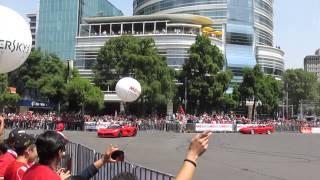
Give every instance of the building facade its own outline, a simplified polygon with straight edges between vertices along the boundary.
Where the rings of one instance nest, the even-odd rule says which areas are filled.
[[[106,0],[40,0],[38,16],[38,23],[37,40],[36,47],[48,52],[55,54],[63,60],[67,60],[74,59],[75,55],[74,54],[77,32],[78,33],[80,23],[84,17],[97,16],[120,16],[124,14],[118,9],[114,7],[111,3]]]
[[[27,14],[27,16],[29,19],[29,23],[32,36],[32,48],[35,48],[36,46],[36,42],[37,26],[37,15],[35,14]]]
[[[241,81],[241,71],[243,67],[252,67],[257,63],[261,65],[263,73],[274,75],[277,78],[281,78],[284,70],[284,52],[279,49],[274,47],[273,34],[273,0],[189,0],[134,0],[133,5],[135,15],[160,14],[177,14],[182,13],[195,14],[209,17],[214,21],[213,28],[219,31],[223,31],[225,35],[224,39],[226,47],[226,54],[227,66],[234,72],[235,78],[234,80],[238,82]]]
[[[305,71],[315,73],[317,76],[319,82],[320,80],[320,49],[318,49],[315,53],[315,55],[310,55],[305,57],[304,60],[304,69]]]
[[[123,16],[117,17],[93,17],[84,19],[86,22],[80,25],[80,30],[77,38],[75,50],[76,56],[75,65],[79,70],[81,76],[90,79],[94,77],[91,70],[96,61],[97,56],[100,49],[110,38],[117,37],[123,35],[132,35],[138,37],[148,37],[154,39],[156,48],[160,54],[166,57],[168,65],[176,69],[180,69],[188,57],[188,51],[198,35],[202,33],[202,29],[213,24],[213,22],[210,18],[202,16],[187,14],[168,14],[164,15],[151,15],[131,16],[127,17]],[[225,51],[223,41],[218,37],[211,36],[210,38],[213,44],[217,45],[223,53]]]

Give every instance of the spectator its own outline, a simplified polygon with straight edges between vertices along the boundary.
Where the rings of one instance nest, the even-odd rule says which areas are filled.
[[[16,160],[17,156],[17,155],[14,149],[14,144],[19,136],[19,134],[25,133],[26,132],[20,129],[15,129],[10,132],[8,137],[6,141],[5,139],[5,142],[8,147],[7,151],[2,155],[0,157],[0,180],[3,179],[4,179],[4,175],[7,168],[10,164]]]
[[[24,134],[19,134],[14,145],[15,150],[17,154],[17,159],[7,167],[5,174],[4,179],[13,180],[21,180],[24,174],[27,170],[33,163],[37,157],[37,150],[35,144],[35,138],[30,135],[26,134],[22,133]]]
[[[56,126],[56,131],[62,132],[63,130],[64,132],[64,123],[62,121],[58,121],[58,122]]]
[[[29,169],[27,171],[23,177],[23,180],[31,180],[29,179],[36,180],[62,180],[66,179],[71,176],[69,171],[66,172],[62,169],[57,171],[58,166],[65,153],[65,149],[66,141],[64,137],[58,133],[54,131],[47,131],[40,135],[39,135],[36,141],[36,145],[38,153],[39,159],[39,163],[34,165]]]
[[[7,145],[3,143],[1,144],[0,145],[0,156],[6,153],[9,148],[8,145]]]
[[[0,116],[0,144],[4,143],[3,142],[4,128],[4,117]]]
[[[186,157],[182,166],[177,176],[176,175],[176,180],[192,180],[192,179],[194,175],[195,169],[197,165],[197,159],[207,150],[208,146],[209,137],[210,137],[212,133],[210,132],[206,132],[199,135],[199,134],[195,136],[190,144]]]

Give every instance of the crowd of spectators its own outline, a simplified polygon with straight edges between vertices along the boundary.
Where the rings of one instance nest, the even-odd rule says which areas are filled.
[[[104,123],[106,125],[116,124],[136,126],[141,130],[157,129],[164,130],[168,128],[179,129],[179,127],[183,127],[189,123],[225,124],[261,124],[275,126],[283,126],[312,127],[320,127],[320,121],[311,121],[289,120],[278,119],[260,120],[251,120],[243,116],[232,113],[224,114],[212,114],[204,113],[199,116],[181,113],[176,113],[166,117],[162,116],[150,116],[142,118],[130,115],[117,115],[113,116],[109,115],[99,116],[94,116],[74,114],[64,114],[58,115],[54,113],[41,114],[29,112],[28,113],[12,114],[1,114],[5,119],[5,124],[7,128],[37,129],[51,130],[56,129],[59,123],[63,123],[63,129],[72,130],[84,130],[86,122]]]
[[[62,180],[91,179],[96,175],[101,167],[108,163],[114,163],[119,160],[113,158],[113,153],[120,151],[117,147],[110,145],[107,147],[102,157],[94,162],[86,168],[79,174],[72,176],[70,171],[60,167],[62,160],[66,155],[66,147],[68,140],[61,132],[48,130],[44,132],[36,137],[26,133],[23,129],[16,128],[11,131],[6,139],[3,142],[4,126],[4,118],[0,116],[0,165],[0,179],[11,180]],[[197,166],[197,159],[208,149],[209,138],[212,134],[209,132],[204,132],[204,133],[196,135],[192,140],[189,146],[183,163],[175,179],[180,180],[192,180]],[[131,173],[126,172],[116,175],[112,180],[137,180],[137,177]]]

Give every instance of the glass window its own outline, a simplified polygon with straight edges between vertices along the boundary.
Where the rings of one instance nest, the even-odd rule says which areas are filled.
[[[88,36],[89,36],[89,33],[90,25],[81,25],[80,28],[80,35],[81,37]]]
[[[100,30],[101,26],[99,25],[91,25],[90,30],[90,36],[100,36],[101,35],[101,31]]]
[[[134,23],[134,34],[140,35],[138,34],[143,34],[143,23]]]
[[[121,33],[121,24],[111,24],[111,28],[112,32],[111,30],[111,35],[120,35]]]
[[[231,32],[227,33],[226,38],[228,44],[232,44],[245,45],[251,46],[253,44],[252,41],[253,38],[252,35],[248,34],[238,33],[232,32],[230,33]]]
[[[167,27],[168,30],[168,34],[182,34],[183,32],[183,27],[181,26],[171,26]]]
[[[156,34],[165,34],[166,32],[166,22],[156,22]]]
[[[227,2],[227,0],[163,0],[151,4],[139,10],[135,13],[136,15],[151,14],[156,12],[165,10],[169,9],[178,8],[189,6],[201,5],[218,4],[226,4]],[[138,2],[134,2],[134,7],[135,9],[147,2],[150,0],[144,0],[146,1]]]
[[[132,24],[131,23],[129,24],[123,24],[123,34],[127,34],[131,35],[132,33]]]
[[[156,24],[152,23],[145,23],[145,34],[154,34],[155,28],[154,30],[154,25]]]
[[[110,24],[102,24],[101,27],[101,35],[103,36],[110,35]]]

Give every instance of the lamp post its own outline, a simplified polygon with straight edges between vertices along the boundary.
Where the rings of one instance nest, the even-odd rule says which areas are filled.
[[[185,76],[185,81],[184,79],[185,82],[184,83],[185,87],[184,92],[184,108],[186,113],[187,111],[187,76]]]
[[[288,116],[286,116],[288,120],[289,114],[289,109],[288,111],[289,106],[288,108],[289,105],[288,100],[288,83],[286,83],[286,115]]]

